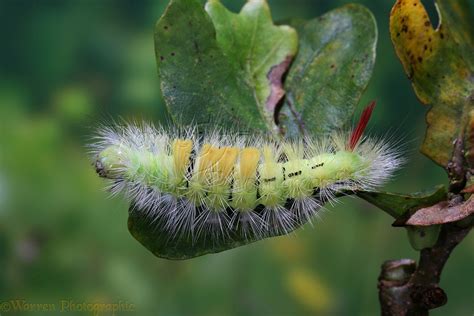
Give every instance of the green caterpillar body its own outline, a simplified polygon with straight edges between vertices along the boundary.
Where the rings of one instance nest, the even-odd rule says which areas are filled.
[[[197,206],[205,204],[217,212],[228,205],[238,211],[248,211],[261,204],[267,207],[279,205],[283,206],[287,199],[295,199],[313,196],[314,191],[333,186],[337,184],[341,187],[345,186],[349,189],[347,181],[356,181],[370,166],[370,162],[365,159],[355,152],[343,151],[332,153],[323,153],[307,159],[303,158],[281,162],[260,160],[250,176],[244,176],[239,172],[241,165],[249,163],[244,160],[235,162],[232,166],[233,172],[223,179],[220,164],[228,163],[224,158],[222,162],[217,161],[200,175],[194,174],[191,166],[195,163],[192,158],[182,167],[173,162],[177,159],[170,153],[156,154],[134,150],[121,146],[113,145],[100,152],[97,162],[97,171],[107,178],[126,179],[131,182],[139,182],[148,187],[157,189],[161,192],[177,197],[185,197],[189,199]],[[254,150],[247,147],[243,151]],[[229,149],[225,147],[220,149]]]
[[[347,146],[348,134],[338,134],[323,142],[307,139],[279,143],[258,138],[250,139],[241,136],[216,132],[203,137],[193,137],[193,128],[183,133],[158,130],[151,126],[129,126],[102,130],[94,149],[95,166],[99,175],[112,181],[111,189],[113,193],[124,191],[138,210],[142,210],[162,225],[161,229],[169,233],[171,239],[185,234],[197,239],[202,234],[214,238],[225,238],[237,231],[256,236],[283,234],[291,231],[317,214],[323,203],[331,200],[335,194],[351,190],[368,189],[382,184],[401,163],[398,154],[385,143],[368,139]]]

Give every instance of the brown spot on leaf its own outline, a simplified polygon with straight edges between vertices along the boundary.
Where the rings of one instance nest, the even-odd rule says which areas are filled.
[[[281,100],[285,93],[282,82],[282,78],[284,74],[288,69],[292,61],[293,56],[288,55],[284,61],[277,65],[273,66],[267,74],[267,78],[270,84],[271,89],[270,94],[267,99],[265,105],[266,110],[273,114],[278,103]]]
[[[461,220],[469,216],[474,213],[474,196],[472,196],[466,201],[452,207],[448,201],[443,201],[429,207],[419,209],[405,220],[406,219],[395,221],[394,226],[428,226],[442,224]]]

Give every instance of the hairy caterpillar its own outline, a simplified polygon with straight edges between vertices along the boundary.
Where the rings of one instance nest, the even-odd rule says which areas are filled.
[[[145,124],[108,127],[100,130],[92,151],[96,170],[100,176],[111,180],[110,190],[113,194],[124,192],[138,210],[142,210],[168,234],[170,239],[185,237],[194,240],[200,238],[227,239],[237,232],[243,236],[263,237],[278,234],[286,234],[315,216],[324,202],[331,201],[336,194],[349,190],[367,190],[378,186],[388,179],[401,163],[400,154],[385,141],[361,137],[376,103],[372,103],[364,111],[357,127],[350,133],[338,133],[326,140],[315,140],[308,137],[300,140],[279,142],[258,137],[248,137],[217,130],[198,137],[195,127],[171,131]]]

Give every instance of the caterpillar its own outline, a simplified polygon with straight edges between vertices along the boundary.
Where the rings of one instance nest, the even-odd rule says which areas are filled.
[[[339,132],[325,139],[314,139],[308,136],[298,140],[277,141],[258,136],[246,136],[222,130],[217,130],[198,135],[196,127],[180,128],[169,130],[149,124],[130,124],[105,127],[100,129],[92,145],[92,156],[96,171],[102,177],[111,180],[109,189],[113,195],[123,192],[137,210],[157,224],[172,239],[182,238],[220,240],[232,238],[235,233],[259,238],[288,233],[317,216],[323,204],[332,201],[336,195],[349,191],[373,189],[383,184],[401,164],[400,152],[386,141],[362,136],[375,105],[374,101],[364,110],[356,128],[349,132]]]

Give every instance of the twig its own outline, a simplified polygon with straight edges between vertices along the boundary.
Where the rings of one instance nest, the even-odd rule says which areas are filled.
[[[454,248],[458,245],[469,232],[473,226],[472,216],[471,223],[466,227],[461,227],[456,223],[444,224],[438,240],[434,247],[423,249],[420,254],[419,264],[417,268],[415,261],[409,259],[393,260],[387,261],[383,264],[378,284],[379,292],[379,298],[383,315],[392,315],[396,316],[407,315],[428,315],[429,310],[442,306],[447,303],[447,297],[445,293],[439,286],[440,277],[444,266]]]

